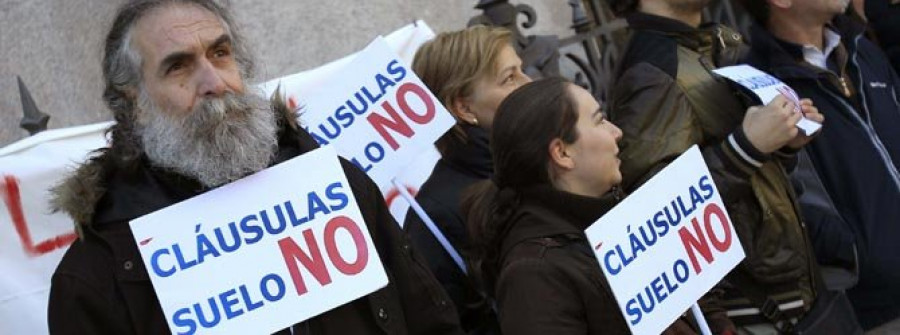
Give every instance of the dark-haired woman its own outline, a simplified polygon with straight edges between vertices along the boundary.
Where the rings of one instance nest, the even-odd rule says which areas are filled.
[[[613,206],[615,200],[611,192],[621,179],[617,143],[623,132],[607,120],[598,102],[586,90],[560,79],[545,79],[528,84],[515,91],[502,102],[495,119],[490,142],[495,164],[495,173],[491,181],[481,183],[471,189],[463,204],[470,228],[478,262],[476,268],[497,303],[502,332],[508,334],[628,334],[629,330],[583,232],[591,224]],[[665,332],[670,334],[695,333],[686,322],[680,319]]]

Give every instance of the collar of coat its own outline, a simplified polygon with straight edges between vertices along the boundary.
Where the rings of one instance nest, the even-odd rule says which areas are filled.
[[[501,255],[505,255],[513,247],[523,241],[537,238],[566,235],[582,238],[584,230],[612,208],[617,203],[615,192],[611,192],[599,198],[578,195],[556,189],[549,185],[538,185],[524,188],[517,191],[521,201],[517,212],[525,214],[511,224],[508,231],[502,239]]]
[[[671,18],[644,13],[638,12],[627,15],[626,19],[630,28],[637,30],[654,31],[675,38],[679,44],[696,51],[700,51],[707,48],[718,48],[727,49],[740,47],[743,43],[741,35],[734,30],[726,26],[712,22],[703,24],[699,27],[695,28],[683,22]]]
[[[466,124],[463,124],[462,127],[466,134],[466,140],[463,144],[449,147],[445,150],[445,154],[441,159],[458,170],[465,171],[481,179],[486,179],[491,178],[493,171],[493,164],[489,144],[489,136],[487,131],[479,127]]]
[[[750,38],[752,46],[750,53],[747,58],[747,62],[757,67],[769,70],[772,75],[781,78],[817,78],[825,70],[809,65],[803,65],[803,45],[782,40],[776,37],[763,27],[755,23],[750,29]],[[865,27],[850,18],[843,15],[839,15],[827,26],[841,36],[841,42],[850,54],[854,54],[856,47],[855,39],[864,33]]]
[[[144,155],[132,166],[124,167],[114,162],[111,152],[105,148],[95,151],[94,156],[75,170],[51,190],[51,208],[54,212],[61,211],[72,217],[80,236],[86,227],[131,219],[207,191],[198,181],[163,169],[153,167]],[[296,113],[286,106],[277,91],[272,101],[273,110],[280,125],[278,154],[276,161],[284,160],[317,147],[316,141],[305,132],[300,130],[296,118]]]

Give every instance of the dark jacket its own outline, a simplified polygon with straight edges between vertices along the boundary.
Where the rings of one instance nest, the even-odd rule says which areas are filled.
[[[879,44],[887,55],[895,71],[900,73],[900,19],[900,1],[894,0],[865,0],[865,13],[870,27],[877,37]]]
[[[502,331],[506,334],[526,335],[531,334],[631,334],[628,327],[583,231],[612,207],[614,201],[581,196],[556,190],[549,186],[535,186],[518,191],[519,205],[512,209],[507,233],[499,237],[497,242],[500,247],[498,276],[494,289]],[[664,334],[690,334],[695,333],[685,320],[679,318]]]
[[[130,220],[187,199],[206,191],[197,181],[152,167],[145,158],[135,166],[127,169],[110,164],[112,157],[105,153],[80,167],[58,190],[58,203],[75,219],[82,237],[71,245],[52,278],[48,315],[49,329],[52,334],[167,334],[169,329],[128,224]],[[346,160],[340,161],[390,281],[387,287],[294,326],[301,334],[461,334],[456,315],[446,295],[415,253],[388,211],[377,187],[364,173]],[[283,108],[282,124],[290,124],[281,133],[276,162],[284,161],[315,148],[315,142],[307,133],[296,130],[287,109]]]
[[[823,263],[839,264],[853,261],[852,243],[859,245],[860,276],[858,285],[847,292],[865,329],[900,316],[900,254],[896,245],[900,235],[900,133],[900,101],[900,80],[880,50],[862,36],[863,27],[839,15],[831,27],[842,36],[842,44],[829,59],[829,71],[817,68],[803,61],[801,46],[779,40],[760,27],[752,28],[753,51],[747,58],[748,63],[779,78],[796,90],[800,97],[811,99],[826,119],[822,132],[806,149],[828,193],[847,224],[813,228],[818,232],[813,238],[829,243],[817,253]]]
[[[460,212],[459,204],[463,191],[472,184],[491,177],[493,169],[487,131],[478,127],[462,125],[468,139],[465,144],[449,148],[435,166],[432,173],[416,195],[416,199],[430,218],[442,232],[457,252],[464,255],[468,247],[468,236],[465,224]],[[475,283],[462,271],[427,228],[418,215],[410,209],[405,220],[404,229],[409,235],[416,249],[420,251],[429,267],[455,304],[464,330],[471,334],[487,334],[498,333],[498,326],[495,315]]]
[[[623,130],[624,136],[620,144],[624,187],[629,191],[636,188],[693,145],[699,145],[732,219],[747,256],[730,276],[741,276],[741,287],[726,285],[725,306],[729,312],[757,307],[744,299],[748,290],[764,294],[781,304],[791,303],[794,307],[784,313],[791,317],[798,317],[811,307],[816,294],[814,279],[816,266],[787,172],[796,165],[796,156],[783,150],[766,156],[755,149],[743,133],[741,125],[747,107],[727,82],[714,77],[710,70],[737,63],[744,49],[740,34],[723,26],[711,24],[696,28],[668,18],[639,13],[626,17],[633,34],[621,60],[610,94],[610,119]],[[737,325],[766,321],[754,313],[734,320]]]

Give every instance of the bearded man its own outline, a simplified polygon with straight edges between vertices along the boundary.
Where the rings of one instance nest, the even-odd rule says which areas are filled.
[[[130,220],[179,202],[317,148],[316,142],[296,125],[295,116],[279,99],[271,102],[251,92],[244,80],[252,77],[254,64],[229,11],[212,0],[140,0],[127,2],[119,10],[106,40],[102,67],[106,86],[103,97],[118,122],[109,130],[112,142],[55,189],[54,207],[68,213],[75,221],[81,238],[70,247],[53,276],[48,311],[49,330],[54,334],[153,334],[170,332],[128,224]],[[452,303],[412,249],[388,211],[379,190],[363,172],[342,159],[341,163],[390,280],[386,287],[281,332],[328,334],[454,334],[461,333]]]

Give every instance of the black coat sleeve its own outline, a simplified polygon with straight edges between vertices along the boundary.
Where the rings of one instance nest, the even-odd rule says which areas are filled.
[[[379,189],[367,176],[354,165],[342,159],[341,162],[374,243],[387,273],[400,304],[407,328],[408,334],[462,334],[458,317],[450,300],[437,281],[425,265],[424,261],[413,253],[410,242],[390,213]]]

